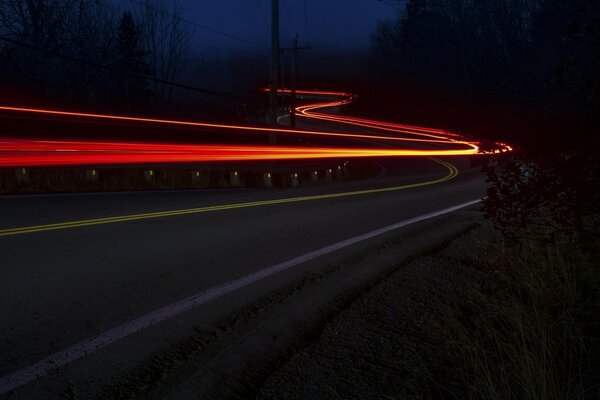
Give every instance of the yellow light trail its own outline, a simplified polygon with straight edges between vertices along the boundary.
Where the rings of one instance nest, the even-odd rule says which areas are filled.
[[[480,151],[477,143],[464,140],[457,134],[436,129],[396,124],[351,117],[320,113],[315,111],[349,104],[355,96],[340,92],[314,91],[303,90],[298,93],[316,96],[333,96],[339,99],[296,107],[300,115],[307,118],[363,127],[384,132],[388,135],[348,133],[233,125],[126,116],[98,114],[5,106],[0,106],[0,111],[23,114],[128,122],[216,129],[241,133],[264,133],[280,135],[284,134],[384,141],[422,143],[439,148],[426,148],[379,147],[371,148],[300,146],[293,147],[225,144],[213,145],[161,143],[25,140],[0,137],[0,167],[87,165],[206,162],[341,158],[419,156],[460,156],[476,154]],[[290,91],[279,90],[285,94]],[[446,148],[438,147],[446,144]]]

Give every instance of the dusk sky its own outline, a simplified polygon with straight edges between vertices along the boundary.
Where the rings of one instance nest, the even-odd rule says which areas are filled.
[[[289,46],[296,32],[300,35],[300,43],[304,44],[309,39],[314,48],[360,49],[368,47],[371,33],[375,27],[378,20],[393,17],[395,12],[394,8],[377,0],[305,0],[307,21],[305,21],[304,0],[280,0],[282,46]],[[185,18],[203,25],[255,42],[268,46],[270,39],[270,0],[225,0],[213,1],[181,0],[184,7]],[[196,27],[193,42],[193,47],[206,49],[223,48],[235,49],[242,48],[250,50],[261,48]]]

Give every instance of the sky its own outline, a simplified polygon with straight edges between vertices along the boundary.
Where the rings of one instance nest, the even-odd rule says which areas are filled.
[[[364,49],[369,46],[370,36],[379,19],[392,18],[396,12],[394,8],[377,0],[280,0],[281,45],[285,47],[291,45],[293,37],[298,33],[301,46],[309,41],[314,49]],[[271,0],[180,0],[184,10],[184,17],[199,24],[269,47],[270,43],[270,14]],[[199,49],[236,49],[260,50],[260,47],[196,27],[192,41],[193,47]],[[304,11],[306,3],[306,15]]]

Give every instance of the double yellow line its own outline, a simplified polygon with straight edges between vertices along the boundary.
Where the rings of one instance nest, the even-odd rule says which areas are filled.
[[[196,208],[126,215],[113,217],[100,218],[42,225],[13,228],[0,230],[0,237],[74,228],[114,223],[185,215],[245,208],[320,200],[339,198],[396,191],[421,187],[442,183],[455,178],[458,174],[458,169],[453,165],[447,162],[437,159],[431,159],[447,168],[449,173],[444,177],[435,180],[399,186],[328,194],[276,199],[251,202],[202,207]]]

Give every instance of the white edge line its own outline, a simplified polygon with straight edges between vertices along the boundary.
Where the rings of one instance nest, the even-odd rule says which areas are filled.
[[[327,254],[400,228],[422,221],[453,212],[478,203],[482,200],[475,200],[413,218],[397,223],[357,236],[342,241],[278,264],[270,266],[240,278],[222,284],[149,313],[90,338],[52,355],[32,365],[0,378],[0,394],[5,393],[85,356],[125,337],[163,321],[181,314],[189,310],[275,274]]]

